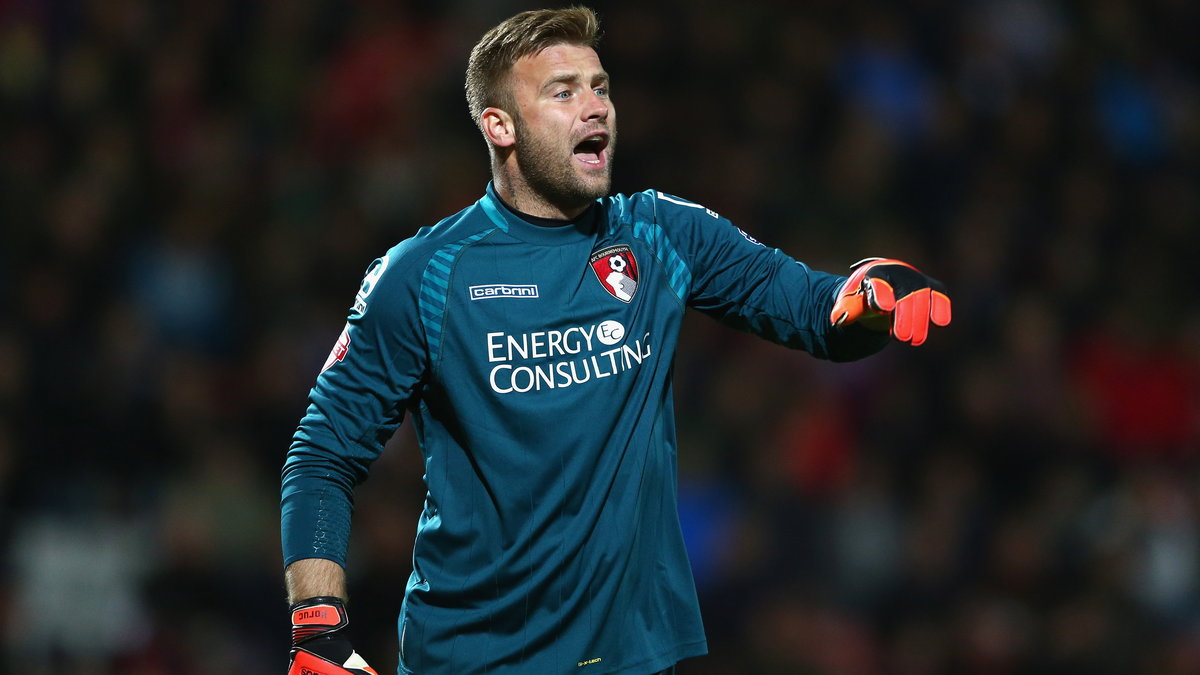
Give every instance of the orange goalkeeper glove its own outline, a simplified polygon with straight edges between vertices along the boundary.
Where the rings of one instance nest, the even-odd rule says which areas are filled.
[[[947,326],[951,320],[951,302],[944,286],[938,281],[924,274],[910,264],[898,260],[874,257],[862,260],[851,266],[852,274],[837,292],[830,320],[833,325],[843,325],[874,316],[888,316],[890,334],[898,340],[917,346],[925,342],[931,321],[936,326]]]
[[[289,664],[288,675],[379,675],[354,650],[343,631],[348,625],[348,617],[342,599],[335,597],[314,597],[291,605],[292,629],[292,645]]]

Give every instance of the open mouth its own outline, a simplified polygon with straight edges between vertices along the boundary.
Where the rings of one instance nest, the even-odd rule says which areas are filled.
[[[573,151],[575,156],[581,161],[587,164],[595,166],[602,166],[604,163],[604,150],[609,146],[609,137],[607,133],[599,132],[585,137],[580,143],[576,145]]]

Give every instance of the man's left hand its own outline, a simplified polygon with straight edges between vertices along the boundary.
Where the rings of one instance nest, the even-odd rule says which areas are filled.
[[[838,326],[856,322],[871,327],[873,323],[882,323],[896,339],[916,346],[926,342],[930,323],[943,327],[951,322],[951,302],[944,286],[938,281],[924,274],[910,264],[898,260],[885,258],[868,258],[853,264],[851,275],[838,291],[830,318],[831,324]]]

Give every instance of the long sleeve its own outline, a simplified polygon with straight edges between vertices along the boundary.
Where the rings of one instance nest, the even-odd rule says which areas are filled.
[[[401,421],[422,380],[426,367],[424,340],[418,315],[418,284],[413,282],[412,270],[406,268],[404,250],[398,247],[369,266],[344,330],[311,391],[307,411],[299,425],[284,463],[281,490],[281,530],[285,565],[302,558],[326,558],[344,564],[349,534],[353,488],[366,477],[368,468]]]
[[[649,191],[638,196],[653,200],[634,209],[653,223],[643,228],[657,228],[669,243],[665,248],[676,251],[687,271],[687,304],[729,326],[752,333],[778,344],[806,351],[817,357],[837,361],[855,360],[877,352],[890,342],[887,334],[855,326],[833,327],[829,320],[835,293],[846,278],[812,269],[776,248],[769,248],[754,240],[728,220],[702,206],[658,192]]]

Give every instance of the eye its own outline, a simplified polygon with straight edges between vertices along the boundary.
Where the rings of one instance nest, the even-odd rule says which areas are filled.
[[[608,97],[609,92],[607,87],[597,87],[593,90],[595,94],[600,97]]]
[[[569,98],[571,94],[569,90],[562,90],[553,95],[555,99],[565,100]]]

